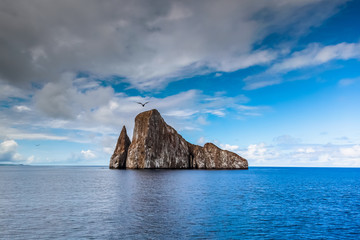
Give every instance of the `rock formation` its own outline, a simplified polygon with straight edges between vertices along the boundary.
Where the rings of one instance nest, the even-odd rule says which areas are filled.
[[[190,165],[189,163],[190,168],[219,169],[247,169],[248,165],[247,160],[232,152],[218,148],[217,146],[211,143],[206,143],[203,147],[195,145],[189,143],[190,152]]]
[[[126,161],[129,147],[131,142],[127,134],[125,126],[123,126],[122,130],[118,139],[117,146],[116,144],[115,150],[110,160],[110,164],[109,167],[113,169],[125,168],[126,166]]]
[[[126,168],[189,168],[189,149],[187,141],[171,127],[167,125],[157,110],[152,110],[139,114],[135,119],[135,125],[133,139],[128,152],[128,156],[126,164]]]
[[[179,168],[186,169],[192,168],[203,169],[248,169],[248,164],[247,160],[234,153],[219,148],[211,143],[207,143],[203,147],[189,143],[174,129],[165,122],[158,111],[155,109],[138,114],[135,120],[135,124],[133,138],[131,144],[129,139],[126,134],[126,130],[124,126],[114,152],[111,158],[110,164],[110,168],[128,168],[133,169],[137,168],[141,169],[146,168],[171,168],[175,169]]]

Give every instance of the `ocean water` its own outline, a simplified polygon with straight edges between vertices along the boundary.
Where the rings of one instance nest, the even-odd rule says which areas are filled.
[[[245,170],[110,170],[106,167],[45,167],[23,166],[2,166],[0,170],[0,239],[360,239],[360,169],[330,168],[252,168]]]

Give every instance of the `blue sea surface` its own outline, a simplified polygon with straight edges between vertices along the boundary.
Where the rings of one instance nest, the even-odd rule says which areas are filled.
[[[0,171],[0,239],[360,239],[360,169],[332,168],[265,168],[255,167],[248,170],[110,170],[106,167],[46,167],[24,166],[1,166]]]

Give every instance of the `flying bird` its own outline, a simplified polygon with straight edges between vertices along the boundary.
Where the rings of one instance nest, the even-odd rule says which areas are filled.
[[[39,144],[34,145],[37,147],[41,145]]]
[[[149,101],[144,103],[139,102],[135,102],[141,105],[143,106],[141,107],[145,107],[146,104],[150,102]]]

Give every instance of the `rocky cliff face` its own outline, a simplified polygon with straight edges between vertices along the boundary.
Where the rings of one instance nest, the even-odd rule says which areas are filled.
[[[210,169],[248,169],[248,164],[247,160],[232,152],[218,148],[217,146],[211,143],[206,143],[203,147],[191,144],[190,144],[190,150],[191,168]]]
[[[189,152],[188,143],[173,128],[167,125],[157,110],[151,110],[140,114],[136,117],[133,138],[128,152],[128,156],[126,164],[126,168],[189,168]]]
[[[113,154],[110,160],[110,164],[109,167],[113,169],[117,169],[126,168],[126,161],[129,147],[131,142],[127,134],[125,126],[123,126],[122,130],[118,139],[118,141]]]
[[[212,143],[208,143],[203,147],[189,143],[170,126],[169,127],[156,109],[141,113],[136,117],[133,138],[131,144],[127,137],[125,128],[123,128],[113,155],[110,162],[110,168],[122,168],[124,167],[133,169],[136,168],[186,168],[209,169],[247,169],[248,165],[247,160],[232,152],[220,149]]]

